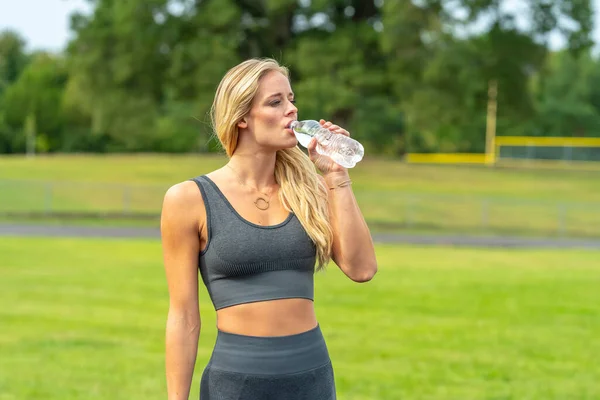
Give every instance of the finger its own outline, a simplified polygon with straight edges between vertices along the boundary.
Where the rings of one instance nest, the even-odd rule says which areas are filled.
[[[349,132],[343,128],[337,125],[333,125],[329,127],[329,130],[336,133],[345,135],[346,136],[350,136]]]
[[[313,138],[309,143],[307,147],[309,158],[315,165],[320,171],[326,172],[330,170],[332,163],[329,158],[318,153],[316,149],[317,147],[317,141]]]
[[[322,126],[327,122],[323,119],[320,119],[319,122]]]
[[[309,143],[307,147],[309,157],[313,162],[318,155],[317,151],[316,150],[317,142],[315,138],[313,138]]]
[[[324,172],[328,172],[331,170],[332,166],[332,161],[327,157],[320,155],[313,160],[313,161],[315,165],[320,171]]]

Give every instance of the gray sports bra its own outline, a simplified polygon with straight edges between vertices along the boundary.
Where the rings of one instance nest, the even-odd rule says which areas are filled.
[[[283,223],[270,226],[260,226],[242,218],[211,179],[204,175],[193,179],[200,189],[206,207],[208,238],[206,247],[199,255],[199,267],[201,276],[216,310],[226,307],[244,303],[285,298],[301,298],[314,299],[314,269],[316,261],[316,248],[295,215],[291,212]]]

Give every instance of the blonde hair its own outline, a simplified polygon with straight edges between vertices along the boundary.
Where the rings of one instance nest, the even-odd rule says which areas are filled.
[[[287,210],[294,213],[315,245],[317,256],[317,270],[323,269],[330,259],[333,239],[333,234],[329,220],[326,188],[321,182],[313,164],[305,153],[296,146],[295,148],[278,150],[276,156],[275,179],[280,186],[279,199]],[[258,92],[260,80],[271,71],[280,72],[289,79],[289,70],[271,58],[247,60],[229,70],[222,79],[217,89],[210,113],[213,129],[228,157],[232,156],[238,144],[238,122],[249,113],[254,98]]]

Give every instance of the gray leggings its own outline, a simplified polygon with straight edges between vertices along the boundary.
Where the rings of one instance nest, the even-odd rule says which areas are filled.
[[[334,373],[325,342],[319,326],[312,330],[291,336],[267,337],[255,337],[234,334],[218,331],[217,340],[210,360],[202,375],[200,389],[200,400],[336,400]]]

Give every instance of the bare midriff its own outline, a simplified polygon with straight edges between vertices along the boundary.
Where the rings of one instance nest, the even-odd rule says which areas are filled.
[[[292,335],[308,331],[318,326],[313,301],[301,298],[282,299],[241,304],[217,310],[217,326],[219,330],[230,333],[251,336],[283,336]]]

